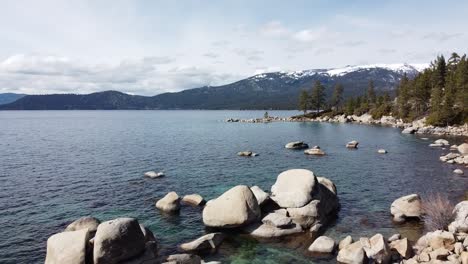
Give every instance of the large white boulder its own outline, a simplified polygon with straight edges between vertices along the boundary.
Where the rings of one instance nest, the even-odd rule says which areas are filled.
[[[182,198],[182,202],[185,202],[183,203],[188,204],[194,206],[201,206],[205,204],[206,202],[201,195],[197,194],[188,194],[190,195],[186,195]]]
[[[404,196],[397,199],[392,203],[390,209],[391,213],[394,217],[394,221],[399,222],[403,222],[407,218],[420,218],[422,214],[421,201],[421,197],[417,194],[409,194],[411,195]]]
[[[315,239],[313,243],[309,246],[308,251],[315,253],[319,253],[326,254],[333,253],[334,249],[335,251],[336,244],[334,240],[326,236],[321,236],[316,239]]]
[[[94,240],[94,248],[93,252],[94,264],[100,264],[117,263],[136,257],[145,251],[145,237],[137,220],[133,218],[119,218],[104,222],[99,225]]]
[[[337,258],[337,261],[341,263],[348,264],[360,264],[367,263],[367,258],[365,253],[363,247],[359,241],[357,241],[339,250]]]
[[[317,184],[317,180],[312,171],[307,170],[303,169],[291,169],[283,172],[279,174],[275,183],[271,189],[272,196],[271,197],[280,207],[289,208],[296,208],[304,206],[312,200],[312,194]]]
[[[454,221],[453,222],[449,224],[448,228],[450,232],[455,233],[468,233],[468,201],[462,201],[456,205],[453,211],[453,217]]]
[[[88,229],[79,229],[81,230],[58,233],[51,236],[47,241],[47,253],[46,257],[45,264],[61,264],[65,263],[70,264],[85,264],[86,258],[86,247],[88,243],[89,237],[89,233]]]
[[[166,196],[156,202],[155,206],[160,210],[166,212],[174,212],[179,210],[180,208],[180,199],[176,192],[169,192]]]
[[[259,220],[261,212],[256,198],[248,186],[242,185],[238,185],[227,191],[217,198],[212,200],[208,201],[203,211],[203,221],[206,226],[222,228],[230,228],[244,226]]]
[[[463,155],[468,155],[468,143],[464,143],[460,145],[457,148],[459,152]]]
[[[367,256],[370,259],[375,263],[388,263],[390,259],[391,255],[390,252],[390,248],[385,238],[380,234],[375,235],[369,239],[365,238],[361,238],[360,241]]]
[[[90,216],[86,216],[78,219],[73,222],[66,227],[65,231],[75,231],[83,229],[88,229],[91,234],[95,233],[99,224],[100,224],[100,220],[96,218]]]

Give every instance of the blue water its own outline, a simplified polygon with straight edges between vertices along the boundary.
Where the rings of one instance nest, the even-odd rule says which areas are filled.
[[[399,129],[363,125],[316,123],[280,123],[258,124],[222,122],[228,117],[247,118],[264,116],[262,111],[2,111],[0,115],[0,178],[1,182],[0,203],[0,263],[42,263],[45,257],[46,241],[50,235],[60,231],[70,222],[83,215],[92,215],[104,220],[125,216],[136,217],[155,233],[161,245],[161,255],[175,253],[179,243],[196,238],[204,233],[200,209],[184,206],[179,215],[164,215],[155,209],[154,202],[170,191],[176,191],[179,195],[198,193],[208,199],[214,198],[232,186],[240,184],[257,185],[268,190],[280,172],[293,168],[306,168],[334,181],[337,186],[342,207],[337,220],[325,233],[337,240],[349,234],[355,237],[381,232],[386,235],[399,232],[415,238],[423,229],[419,224],[393,225],[389,213],[389,207],[394,198],[411,193],[427,193],[433,191],[447,192],[454,201],[462,199],[468,186],[468,177],[453,175],[452,170],[457,166],[442,163],[437,158],[448,150],[428,148],[430,142],[417,136],[401,134]],[[259,241],[243,236],[231,236],[222,246],[218,253],[203,257],[208,260],[221,260],[226,263],[301,263],[334,262],[334,260],[313,257],[305,252],[312,240],[305,235],[278,241]],[[328,154],[322,157],[306,156],[300,151],[289,151],[283,148],[286,142],[303,140],[311,145],[318,145]],[[143,173],[150,170],[164,171],[167,177],[156,179],[143,178]],[[237,157],[236,152],[250,149],[261,155],[254,158]],[[354,139],[361,141],[357,151],[344,148],[345,143]],[[271,111],[271,115],[289,116],[297,113]],[[384,147],[389,153],[381,156],[375,152]],[[461,138],[449,138],[452,144],[462,142]]]

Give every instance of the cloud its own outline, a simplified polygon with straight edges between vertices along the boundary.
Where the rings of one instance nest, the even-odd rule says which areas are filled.
[[[430,32],[432,33],[428,33],[422,36],[422,39],[429,40],[433,40],[441,42],[460,37],[464,34],[460,33],[455,33],[437,32]]]
[[[218,41],[214,41],[210,44],[213,46],[218,47],[225,47],[231,44],[229,43],[231,42],[224,40],[220,40]]]
[[[269,37],[282,37],[290,34],[289,30],[280,22],[278,21],[271,21],[266,24],[262,25],[259,30],[260,34]]]
[[[361,46],[367,44],[367,42],[360,40],[350,40],[352,41],[347,41],[339,44],[339,46],[346,47],[354,47]]]
[[[0,92],[12,91],[32,94],[55,93],[86,93],[107,90],[116,90],[136,94],[154,95],[165,92],[176,91],[208,85],[219,85],[240,79],[241,76],[229,73],[220,73],[208,68],[191,66],[173,66],[169,64],[175,60],[167,57],[146,57],[139,59],[124,60],[114,65],[108,64],[84,64],[66,57],[33,55],[13,55],[0,63]]]
[[[309,43],[309,42],[313,42],[319,40],[327,35],[327,33],[328,33],[326,29],[322,27],[323,28],[313,29],[307,29],[299,31],[293,34],[293,39],[297,40],[297,41]]]
[[[326,47],[322,47],[324,48],[319,48],[315,50],[314,54],[317,55],[322,55],[332,53],[336,50],[334,48]]]
[[[214,59],[219,57],[220,55],[216,53],[212,52],[208,52],[202,55],[205,57],[212,58]]]

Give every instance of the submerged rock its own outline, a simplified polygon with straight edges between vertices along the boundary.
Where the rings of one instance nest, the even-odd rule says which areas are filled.
[[[354,140],[349,142],[346,144],[347,149],[348,148],[357,148],[359,143],[358,141]]]
[[[180,208],[180,199],[176,192],[169,192],[166,196],[156,202],[155,206],[160,210],[166,212],[174,212],[179,210]]]
[[[71,264],[85,264],[86,258],[86,247],[88,243],[89,237],[89,232],[86,228],[84,229],[80,229],[76,231],[72,231],[64,232],[52,235],[47,241],[47,252],[46,257],[45,264],[60,264],[64,263]]]
[[[212,200],[208,201],[203,211],[203,221],[206,226],[222,228],[229,228],[245,226],[260,219],[260,208],[256,199],[250,188],[244,185],[238,185],[227,191],[217,198]]]
[[[185,251],[196,251],[212,249],[217,249],[217,248],[222,242],[225,236],[221,233],[210,233],[190,242],[184,243],[180,245],[180,248]]]
[[[145,178],[146,177],[153,178],[157,178],[165,176],[163,172],[147,171],[149,172],[144,173]]]
[[[405,196],[401,197],[394,201],[391,205],[390,211],[393,216],[394,221],[399,222],[404,222],[406,218],[420,218],[422,213],[421,204],[421,199],[419,195],[415,194]]]
[[[334,240],[326,236],[320,236],[312,243],[308,249],[308,251],[315,253],[319,253],[328,254],[332,253],[335,249],[336,245]]]
[[[202,259],[199,256],[191,254],[176,254],[168,256],[165,263],[170,264],[200,264],[202,263]]]
[[[455,169],[453,172],[453,173],[461,175],[464,174],[463,170],[459,169]]]
[[[94,240],[94,248],[93,252],[94,264],[118,263],[132,258],[142,254],[145,250],[145,238],[143,233],[137,220],[133,218],[118,218],[113,220],[104,222],[99,225]]]
[[[308,144],[305,143],[301,141],[294,141],[296,142],[291,142],[286,144],[285,147],[285,148],[290,149],[304,149],[308,148]]]

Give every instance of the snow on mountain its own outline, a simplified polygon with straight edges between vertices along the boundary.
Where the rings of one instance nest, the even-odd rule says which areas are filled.
[[[342,76],[354,72],[364,70],[380,69],[384,69],[400,73],[415,73],[420,72],[429,67],[429,64],[413,64],[402,63],[398,64],[380,64],[358,65],[349,65],[341,68],[321,69],[304,70],[287,72],[286,71],[266,73],[258,74],[250,78],[257,81],[268,79],[272,79],[271,75],[274,74],[279,75],[279,77],[283,79],[286,78],[297,79],[318,74],[322,75],[335,76]]]

